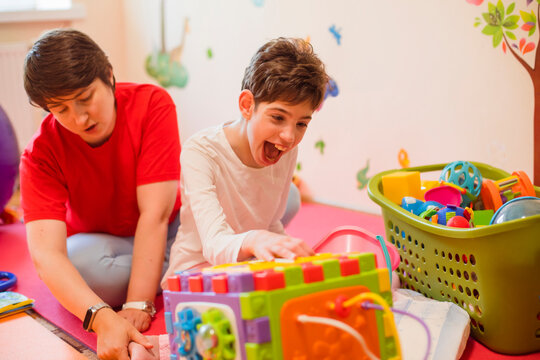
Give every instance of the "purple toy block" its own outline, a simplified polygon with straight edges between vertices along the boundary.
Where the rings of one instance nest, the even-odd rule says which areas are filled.
[[[228,285],[229,293],[233,293],[250,292],[254,291],[254,281],[252,273],[228,273]]]
[[[194,275],[198,275],[202,273],[199,271],[191,271],[187,270],[187,271],[180,272],[178,275],[180,276],[180,284],[182,291],[189,291],[189,277]]]
[[[247,341],[250,343],[265,343],[271,341],[271,337],[269,319],[268,317],[263,317],[250,320],[245,320],[245,329]]]
[[[203,273],[203,291],[206,292],[212,292],[212,277],[216,274],[210,273]]]
[[[212,279],[215,276],[219,275],[223,275],[226,274],[222,272],[220,273],[216,273],[218,272],[214,273],[203,273],[203,291],[206,292],[213,292]]]

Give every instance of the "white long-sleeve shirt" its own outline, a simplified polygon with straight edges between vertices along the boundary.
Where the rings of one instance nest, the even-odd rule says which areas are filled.
[[[182,203],[179,228],[175,242],[171,249],[169,266],[161,285],[165,285],[167,277],[178,271],[205,266],[236,262],[240,248],[249,230],[266,230],[277,233],[285,233],[280,220],[285,210],[290,186],[297,157],[297,147],[283,155],[276,164],[261,168],[254,168],[244,165],[235,153],[227,139],[222,124],[196,133],[183,144],[181,155],[181,197]]]

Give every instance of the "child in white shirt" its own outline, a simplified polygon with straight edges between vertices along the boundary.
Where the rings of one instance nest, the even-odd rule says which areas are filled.
[[[324,65],[315,54],[311,45],[300,39],[279,38],[268,42],[259,49],[246,69],[238,102],[241,117],[237,120],[204,130],[191,137],[183,146],[181,156],[181,186],[182,206],[180,212],[180,226],[170,254],[170,266],[162,281],[162,287],[166,288],[166,279],[177,271],[246,260],[254,257],[263,260],[271,260],[276,257],[285,258],[313,255],[313,251],[303,240],[286,235],[280,220],[284,213],[297,157],[297,146],[302,139],[315,111],[323,101],[328,79]],[[153,355],[137,343],[130,344],[131,359],[143,359],[168,358],[168,335],[149,337],[154,344]]]
[[[314,53],[310,44],[302,40],[280,38],[269,42],[259,49],[246,70],[239,99],[240,119],[203,130],[191,137],[183,146],[181,157],[181,188],[182,204],[179,230],[171,251],[169,269],[162,280],[162,287],[166,286],[166,278],[178,271],[207,266],[246,260],[253,257],[263,260],[271,260],[275,257],[288,258],[313,255],[313,251],[303,240],[291,237],[286,234],[280,220],[284,213],[297,156],[297,145],[302,139],[314,112],[323,100],[328,78],[323,64]]]

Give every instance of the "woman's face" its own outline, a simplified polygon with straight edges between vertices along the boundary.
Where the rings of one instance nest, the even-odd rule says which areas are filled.
[[[71,132],[78,135],[86,142],[92,146],[98,146],[104,143],[111,135],[114,129],[116,118],[115,99],[113,89],[104,83],[100,78],[96,78],[88,87],[82,88],[66,96],[47,100],[47,107],[61,125]]]

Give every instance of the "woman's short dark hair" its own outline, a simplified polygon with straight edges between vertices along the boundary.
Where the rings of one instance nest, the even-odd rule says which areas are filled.
[[[291,38],[279,38],[270,41],[263,45],[255,54],[245,72],[241,90],[247,89],[253,93],[256,104],[263,102],[283,101],[293,104],[298,104],[309,100],[314,110],[320,105],[324,98],[327,84],[329,79],[324,65],[314,52],[311,44],[301,39]]]
[[[111,83],[110,77],[112,70],[112,66],[103,50],[87,35],[79,31],[71,29],[55,29],[43,34],[34,44],[27,54],[24,63],[24,87],[31,103],[48,111],[47,102],[53,98],[67,96],[77,90],[88,86],[97,78],[101,79],[105,84],[114,90],[114,79]]]

